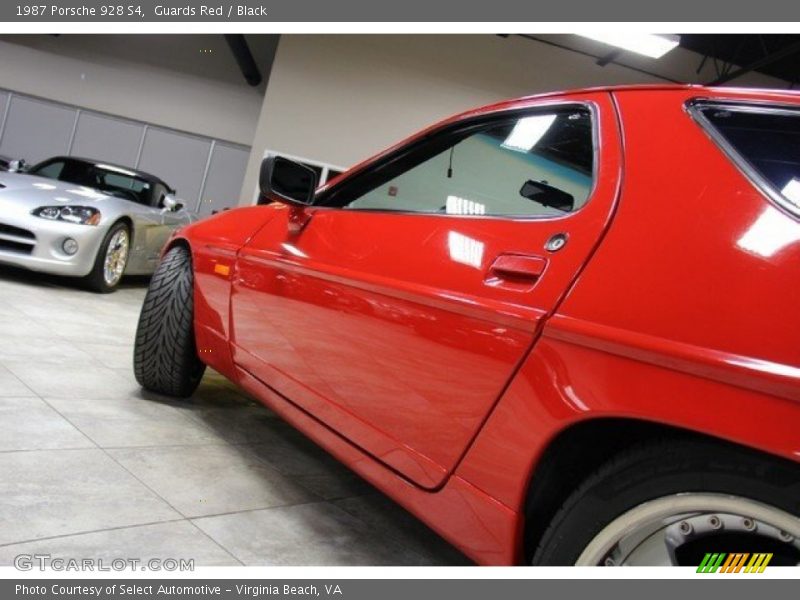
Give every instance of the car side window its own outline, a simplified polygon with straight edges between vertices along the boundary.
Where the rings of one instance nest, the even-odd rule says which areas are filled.
[[[65,165],[64,161],[55,161],[39,166],[35,169],[31,169],[30,173],[42,177],[58,180],[60,177]]]
[[[164,208],[164,200],[167,194],[167,190],[165,186],[157,182],[153,187],[152,191],[152,195],[151,206],[159,209]]]
[[[757,106],[741,104],[699,104],[691,109],[699,115],[703,124],[713,132],[713,137],[729,154],[773,199],[796,215],[800,215],[800,112],[797,108],[770,106]]]
[[[381,173],[341,206],[350,210],[376,210],[457,215],[482,215],[532,217],[548,217],[562,215],[579,209],[587,202],[593,183],[594,149],[591,112],[585,107],[531,112],[492,120],[434,139]]]
[[[98,170],[97,173],[98,180],[97,187],[115,196],[123,198],[139,204],[149,205],[150,195],[150,184],[143,180],[110,171]]]

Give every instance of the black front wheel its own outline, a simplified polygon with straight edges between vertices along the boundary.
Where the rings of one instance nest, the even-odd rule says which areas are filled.
[[[193,275],[190,252],[185,247],[177,246],[168,251],[154,273],[147,292],[139,319],[134,348],[134,371],[136,379],[142,387],[161,394],[177,397],[188,397],[196,390],[205,370],[205,365],[198,359],[193,324]]]

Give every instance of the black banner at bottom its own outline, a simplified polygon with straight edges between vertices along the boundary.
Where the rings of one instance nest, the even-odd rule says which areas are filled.
[[[763,597],[764,592],[787,598],[797,592],[797,581],[754,577],[745,579],[741,576],[698,575],[697,579],[604,579],[600,580],[580,579],[485,579],[453,580],[397,579],[253,580],[133,579],[129,580],[111,579],[84,580],[72,579],[47,579],[1,580],[0,585],[0,598],[20,600],[86,600],[91,599],[114,600],[183,600],[296,600],[304,598],[318,598],[336,600],[415,600],[432,597],[465,600],[479,599],[500,600],[570,597],[594,600],[607,597],[645,598],[649,600],[687,600],[694,597],[707,599],[710,594],[730,600]]]

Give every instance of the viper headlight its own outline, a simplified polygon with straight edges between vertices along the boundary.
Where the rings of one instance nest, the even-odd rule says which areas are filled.
[[[81,206],[47,206],[37,208],[32,211],[32,215],[49,220],[58,220],[72,223],[90,225],[96,225],[100,222],[101,214],[97,209],[91,207]]]

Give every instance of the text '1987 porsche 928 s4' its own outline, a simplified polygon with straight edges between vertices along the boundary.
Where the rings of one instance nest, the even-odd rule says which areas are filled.
[[[170,241],[144,302],[136,340],[135,375],[143,387],[176,397],[192,394],[207,364],[226,375],[482,564],[591,565],[699,565],[707,552],[768,554],[771,566],[800,562],[800,320],[796,272],[800,256],[800,95],[794,93],[678,86],[604,88],[523,98],[475,110],[444,121],[356,166],[319,190],[310,168],[277,156],[262,164],[261,187],[273,204],[232,210],[180,230]]]
[[[164,244],[177,228],[197,220],[174,195],[175,191],[158,177],[139,171],[97,161],[72,157],[53,157],[21,172],[0,172],[0,262],[47,273],[82,278],[90,289],[101,293],[112,292],[118,285],[123,275],[147,275],[154,271]]]

